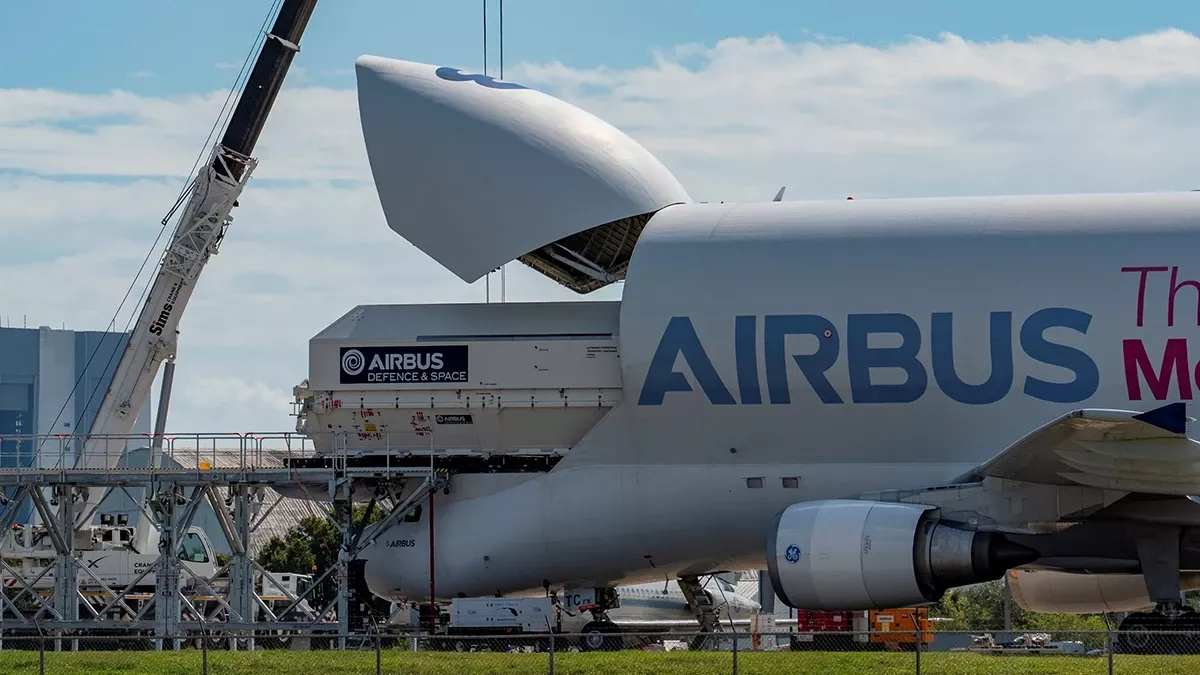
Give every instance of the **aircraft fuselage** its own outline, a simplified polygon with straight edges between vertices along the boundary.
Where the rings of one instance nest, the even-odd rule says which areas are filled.
[[[1200,374],[1200,268],[1189,253],[1200,248],[1200,194],[1163,194],[859,201],[826,203],[686,204],[667,207],[650,219],[634,252],[621,301],[619,351],[624,400],[601,419],[551,472],[489,489],[490,476],[456,476],[450,496],[436,495],[436,586],[439,597],[542,591],[544,580],[557,587],[643,582],[674,574],[762,568],[771,518],[791,503],[882,490],[940,485],[994,455],[1033,429],[1074,408],[1142,410],[1193,397]],[[428,522],[393,526],[364,553],[370,589],[388,597],[422,598],[429,593]]]

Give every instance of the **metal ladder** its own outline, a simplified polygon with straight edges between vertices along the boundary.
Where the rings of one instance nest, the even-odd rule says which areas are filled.
[[[722,628],[715,608],[708,594],[697,576],[690,575],[679,578],[678,583],[688,605],[695,614],[700,626],[700,631],[705,633],[716,632]]]

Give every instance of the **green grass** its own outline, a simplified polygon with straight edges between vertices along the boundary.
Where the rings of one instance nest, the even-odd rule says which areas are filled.
[[[679,652],[661,653],[632,651],[613,653],[561,653],[555,655],[556,675],[599,675],[609,673],[636,675],[688,675],[733,673],[731,652]],[[209,652],[210,675],[369,675],[375,672],[375,653],[368,651],[324,651],[308,652],[264,651],[249,653]],[[915,656],[907,653],[778,653],[739,653],[739,674],[750,675],[817,673],[831,675],[886,674],[915,673]],[[382,672],[391,675],[491,674],[500,675],[531,675],[547,673],[548,654],[462,653],[388,651],[382,654]],[[1098,675],[1107,673],[1106,657],[1028,656],[998,656],[939,652],[922,654],[922,673],[933,675],[1031,675],[1035,674]],[[46,653],[46,675],[186,675],[201,672],[201,654],[193,650],[176,653],[116,652]],[[1114,673],[1137,675],[1191,674],[1200,672],[1200,657],[1144,656],[1116,656]],[[38,652],[0,651],[0,673],[7,675],[38,674]]]

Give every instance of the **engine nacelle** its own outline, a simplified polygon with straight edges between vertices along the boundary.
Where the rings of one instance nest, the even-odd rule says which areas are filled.
[[[1110,612],[1132,612],[1152,609],[1156,603],[1149,598],[1143,575],[1137,574],[1097,574],[1062,572],[1051,570],[1010,570],[1007,576],[1012,599],[1022,608],[1032,612],[1049,613],[1071,613],[1084,614]],[[1180,576],[1181,591],[1200,590],[1200,573],[1186,572]]]
[[[938,601],[946,589],[1001,578],[1006,570],[1037,560],[1038,553],[997,533],[972,532],[941,523],[935,506],[851,500],[825,500],[794,504],[780,513],[770,534],[767,551],[769,573],[776,595],[790,607],[815,610],[860,610],[921,605]]]

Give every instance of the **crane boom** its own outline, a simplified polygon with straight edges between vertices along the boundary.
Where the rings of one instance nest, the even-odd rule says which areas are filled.
[[[284,0],[272,29],[268,33],[223,136],[193,182],[190,197],[179,218],[129,340],[75,464],[79,468],[114,468],[125,448],[110,448],[103,436],[131,434],[138,412],[143,407],[162,361],[175,354],[179,321],[194,289],[197,280],[211,256],[215,254],[232,218],[232,211],[257,163],[251,156],[290,65],[317,0]],[[93,490],[80,510],[76,528],[88,524],[104,495]]]

